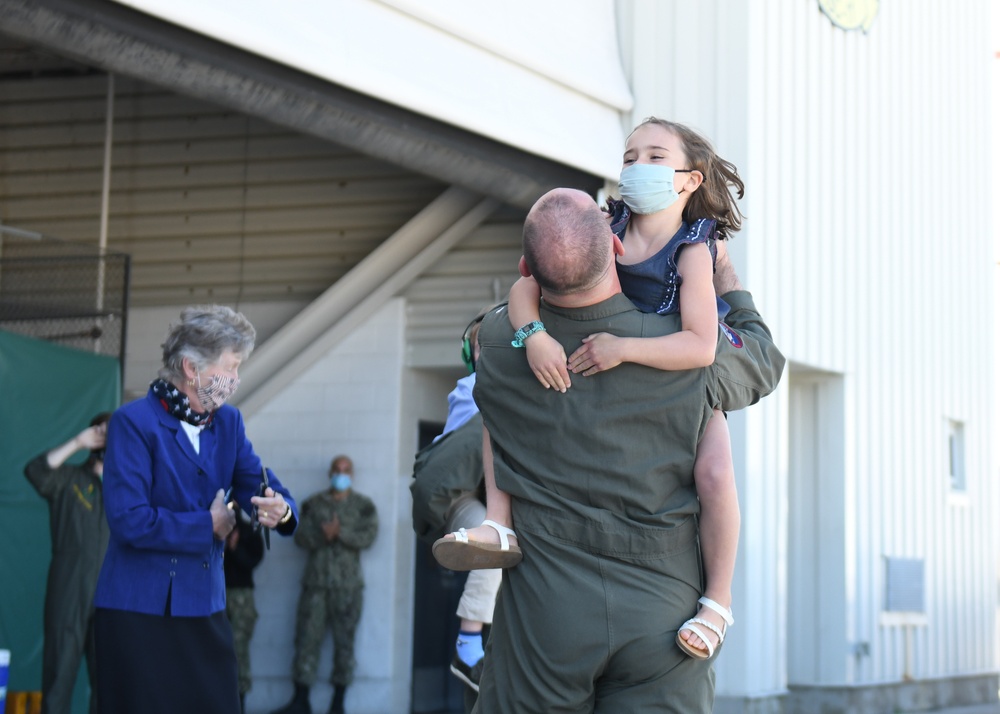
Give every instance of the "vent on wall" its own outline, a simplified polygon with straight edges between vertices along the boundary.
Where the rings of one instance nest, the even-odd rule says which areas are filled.
[[[925,564],[923,559],[886,557],[886,590],[885,611],[890,612],[908,612],[925,613]]]

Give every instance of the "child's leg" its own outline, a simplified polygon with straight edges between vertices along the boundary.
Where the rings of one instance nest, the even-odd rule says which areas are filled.
[[[699,529],[706,584],[705,596],[727,608],[731,607],[731,592],[739,539],[740,515],[727,421],[724,414],[717,410],[710,420],[697,451],[694,473],[701,510]],[[696,616],[716,624],[722,630],[724,623],[722,617],[710,608],[702,607]],[[683,629],[680,636],[695,648],[707,650],[706,644],[695,633]],[[717,645],[714,632],[701,628],[713,640],[712,645]]]
[[[480,669],[475,666],[483,658],[485,641],[484,626],[492,623],[495,603],[502,578],[502,569],[477,569],[469,572],[456,612],[461,622],[450,669],[457,677],[474,689],[478,688]],[[451,508],[447,518],[446,529],[452,531],[462,528],[473,528],[482,523],[486,514],[486,507],[473,492],[459,498]]]
[[[456,612],[461,621],[461,630],[468,633],[479,633],[487,625],[492,623],[495,603],[503,572],[498,569],[478,569],[469,572]],[[461,528],[472,529],[480,525],[486,517],[486,507],[476,494],[471,492],[458,499],[449,512],[445,530],[453,532]]]
[[[501,535],[495,528],[485,524],[465,530],[468,543],[457,545],[455,535],[451,533],[438,540],[434,545],[433,552],[436,559],[444,566],[456,570],[468,570],[513,567],[520,559],[520,551],[517,547],[517,539],[512,532],[507,535],[507,543],[510,550],[497,553],[492,558],[479,554],[471,562],[467,555],[460,553],[471,544],[483,544],[490,550],[496,552],[502,543]],[[510,495],[498,488],[494,479],[492,449],[489,435],[484,426],[483,461],[484,479],[486,499],[486,520],[491,521],[505,529],[512,529],[513,521]],[[511,551],[516,551],[517,555],[511,559]]]
[[[512,529],[513,523],[511,500],[510,495],[498,488],[495,482],[494,471],[492,467],[492,450],[489,436],[484,427],[483,459],[484,463],[484,478],[486,501],[486,520],[490,520]],[[467,530],[470,541],[496,544],[500,544],[500,536],[498,532],[489,526],[478,526]],[[511,537],[510,544],[516,544],[516,537]]]

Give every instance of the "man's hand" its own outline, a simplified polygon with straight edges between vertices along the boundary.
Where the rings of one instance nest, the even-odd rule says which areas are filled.
[[[105,447],[106,439],[107,422],[96,426],[89,427],[78,434],[76,438],[76,443],[80,449],[95,450]]]
[[[322,523],[322,529],[327,542],[331,542],[340,536],[341,524],[338,514],[334,514],[333,518],[329,521]]]
[[[236,518],[234,511],[228,507],[224,499],[225,494],[223,490],[219,489],[210,507],[210,512],[212,517],[213,531],[216,538],[220,540],[225,540],[235,526]]]
[[[94,451],[105,447],[106,440],[107,423],[86,428],[66,443],[49,451],[46,458],[49,467],[54,469],[60,467],[76,452],[83,449]]]
[[[716,242],[716,248],[717,252],[715,266],[715,273],[713,277],[713,282],[716,293],[720,297],[729,292],[744,289],[734,269],[729,256],[726,241],[721,240]]]

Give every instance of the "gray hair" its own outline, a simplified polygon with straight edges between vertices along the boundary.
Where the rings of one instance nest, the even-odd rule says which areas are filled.
[[[244,361],[248,358],[254,347],[256,330],[244,315],[222,305],[190,306],[182,310],[180,323],[172,324],[163,344],[163,366],[158,373],[161,378],[170,381],[184,378],[183,360],[187,357],[200,372],[218,362],[225,350],[230,350]]]

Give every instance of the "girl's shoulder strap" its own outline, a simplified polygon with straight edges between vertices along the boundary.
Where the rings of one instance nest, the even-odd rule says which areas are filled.
[[[612,230],[623,241],[625,233],[631,214],[630,210],[623,200],[619,200],[608,198],[604,211],[610,216],[610,226]]]
[[[717,254],[715,243],[718,237],[717,224],[714,219],[701,218],[689,224],[683,224],[681,228],[668,244],[671,262],[676,266],[677,254],[682,247],[693,244],[705,243],[709,247],[714,265]]]

